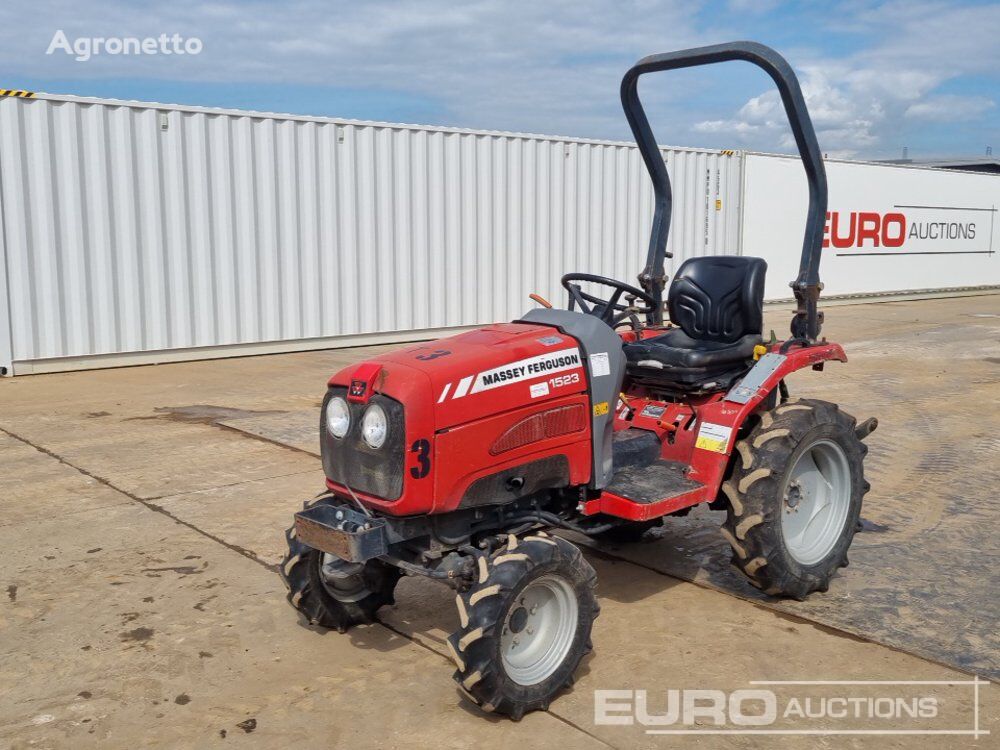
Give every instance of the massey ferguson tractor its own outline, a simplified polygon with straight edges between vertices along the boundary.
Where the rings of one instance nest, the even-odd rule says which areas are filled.
[[[516,320],[373,357],[334,374],[329,381],[320,418],[321,453],[328,492],[296,514],[281,570],[291,603],[313,625],[341,630],[372,620],[380,607],[391,603],[401,574],[434,578],[455,589],[459,628],[447,639],[461,692],[480,707],[518,719],[526,712],[548,707],[591,649],[591,627],[600,609],[595,596],[596,573],[562,531],[625,541],[702,502],[727,514],[720,531],[732,547],[732,563],[766,595],[798,598],[826,589],[838,568],[845,566],[865,492],[863,438],[877,426],[873,418],[861,425],[831,402],[791,398],[784,379],[795,370],[847,359],[841,346],[821,338],[819,265],[827,199],[824,163],[797,79],[784,58],[759,43],[739,42],[644,57],[625,74],[620,98],[654,188],[655,208],[647,259],[636,286],[584,272],[564,275],[568,310],[545,303]],[[809,202],[799,273],[791,285],[797,304],[788,339],[766,341],[761,337],[765,260],[739,256],[692,257],[679,266],[663,299],[672,196],[668,174],[636,89],[642,74],[734,60],[749,61],[766,71],[777,85],[808,180]]]

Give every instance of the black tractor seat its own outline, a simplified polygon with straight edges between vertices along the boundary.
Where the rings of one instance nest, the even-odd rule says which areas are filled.
[[[695,391],[727,388],[753,365],[754,347],[762,343],[763,296],[766,262],[760,258],[737,256],[707,256],[688,259],[681,265],[669,288],[668,307],[671,322],[679,326],[657,336],[624,345],[628,376],[636,383],[673,390]]]

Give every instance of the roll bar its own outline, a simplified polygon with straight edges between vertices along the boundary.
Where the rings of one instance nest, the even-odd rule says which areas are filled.
[[[665,252],[670,226],[672,198],[670,181],[664,161],[639,98],[637,88],[639,77],[647,73],[692,67],[735,60],[751,62],[769,74],[778,88],[806,174],[809,188],[809,202],[798,277],[790,283],[798,304],[791,325],[792,336],[809,344],[817,340],[821,329],[822,315],[816,311],[820,292],[819,269],[828,192],[825,170],[815,133],[796,75],[785,59],[773,49],[755,42],[740,41],[648,56],[637,62],[625,75],[621,84],[622,105],[654,187],[654,214],[646,266],[639,276],[640,285],[657,301],[656,323],[662,323],[662,300],[665,283],[664,259],[673,255]]]

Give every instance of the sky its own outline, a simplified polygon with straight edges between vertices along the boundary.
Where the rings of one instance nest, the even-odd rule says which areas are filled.
[[[848,0],[829,2],[650,0],[476,0],[381,0],[268,2],[249,0],[182,0],[153,4],[131,0],[76,1],[6,0],[0,6],[0,88],[360,119],[631,141],[617,94],[622,73],[645,54],[742,39],[764,42],[780,51],[798,72],[823,151],[831,157],[898,158],[906,146],[910,157],[983,156],[990,145],[1000,153],[1000,2],[887,1]],[[745,63],[728,64],[645,77],[640,87],[659,141],[667,145],[791,152],[794,148],[778,98],[765,74]],[[78,54],[91,39],[153,37],[156,54]]]

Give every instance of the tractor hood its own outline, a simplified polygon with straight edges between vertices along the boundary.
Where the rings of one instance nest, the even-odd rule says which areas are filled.
[[[376,357],[340,371],[331,379],[330,383],[348,386],[359,381],[365,382],[372,393],[379,392],[403,402],[404,409],[410,409],[407,399],[418,393],[431,394],[434,430],[438,431],[526,405],[587,390],[584,356],[575,339],[550,326],[520,323],[494,325],[451,337],[421,344]],[[423,387],[414,390],[414,379],[424,380]]]

